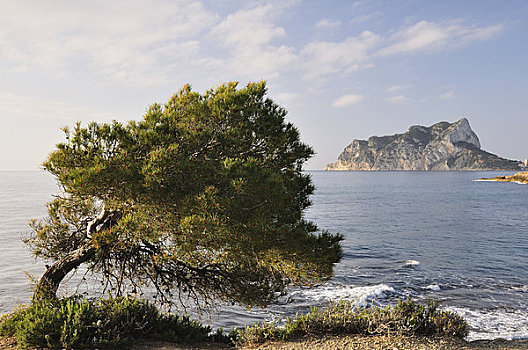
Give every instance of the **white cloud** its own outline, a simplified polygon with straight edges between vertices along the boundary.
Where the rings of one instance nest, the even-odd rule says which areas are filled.
[[[390,44],[379,51],[379,54],[384,56],[388,55],[413,52],[416,51],[430,49],[442,49],[467,44],[474,41],[484,40],[492,38],[502,31],[503,27],[499,25],[484,27],[470,26],[466,26],[459,24],[439,24],[425,21],[421,21],[411,26],[404,28],[392,35],[388,40]]]
[[[438,49],[445,49],[470,43],[474,41],[490,39],[499,34],[503,27],[499,25],[485,27],[467,26],[454,22],[441,24],[424,21],[420,21],[413,25],[402,29],[389,37],[384,37],[366,30],[357,37],[349,37],[339,42],[317,41],[309,43],[301,50],[300,57],[305,63],[303,67],[305,78],[312,80],[338,73],[348,73],[363,68],[367,68],[373,65],[372,60],[375,55],[385,56],[394,54],[407,53],[421,50]],[[386,44],[375,53],[382,43]]]
[[[34,69],[59,75],[97,73],[104,79],[109,78],[127,85],[142,86],[157,86],[176,81],[185,81],[190,77],[221,81],[227,77],[239,79],[272,79],[284,74],[299,74],[305,79],[314,81],[327,79],[336,74],[344,74],[373,66],[373,53],[385,44],[377,53],[381,56],[435,48],[439,49],[492,38],[503,29],[500,25],[484,27],[463,25],[455,22],[441,24],[423,21],[402,29],[389,37],[366,31],[357,36],[351,36],[339,41],[316,41],[294,44],[288,38],[285,27],[280,24],[281,16],[298,4],[298,0],[251,2],[222,18],[204,7],[201,1],[193,0],[137,0],[125,3],[96,0],[89,2],[76,2],[58,0],[52,3],[41,1],[10,1],[3,5],[0,17],[2,28],[0,35],[0,57],[11,63],[5,70],[11,73],[30,73]],[[317,23],[318,28],[336,27],[343,23],[324,18]],[[365,17],[356,21],[369,19]]]
[[[46,2],[39,1],[29,2],[10,2],[4,5],[0,14],[3,34],[0,38],[0,54],[13,63],[12,71],[27,71],[33,68],[44,69],[59,74],[69,70],[74,70],[81,66],[85,69],[93,69],[111,78],[129,83],[158,84],[166,80],[169,71],[174,74],[170,66],[176,62],[190,66],[199,65],[202,60],[198,57],[199,45],[195,38],[200,34],[211,27],[217,19],[215,15],[204,9],[201,3],[196,1],[172,1],[164,0],[127,2],[125,7],[122,2],[111,2],[101,0],[81,3],[68,1]]]
[[[342,22],[338,20],[334,21],[327,19],[322,19],[316,23],[316,28],[333,28],[338,27],[342,25]]]
[[[298,58],[293,47],[277,44],[275,42],[286,37],[286,33],[284,28],[273,23],[277,16],[282,13],[284,9],[296,4],[295,0],[285,2],[267,2],[251,8],[243,9],[229,15],[220,23],[212,29],[210,36],[229,51],[230,58],[226,60],[228,68],[239,74],[246,74],[268,78],[276,76],[286,67],[293,63]]]
[[[297,93],[285,92],[284,93],[280,93],[273,96],[273,99],[277,101],[280,104],[291,104],[295,102],[301,95]]]
[[[407,101],[409,99],[404,95],[398,95],[394,96],[386,97],[385,100],[386,101],[390,103],[397,104],[403,103]]]
[[[342,96],[335,100],[333,104],[331,105],[334,107],[342,107],[359,103],[363,101],[364,100],[364,96],[363,95],[353,94],[348,94]]]
[[[406,88],[406,86],[396,85],[392,85],[394,86],[390,86],[387,90],[388,93],[391,93],[399,91]]]
[[[62,123],[71,123],[78,120],[103,121],[107,122],[117,118],[110,113],[99,111],[89,108],[81,107],[57,101],[52,101],[38,97],[17,95],[8,93],[0,93],[0,115],[4,119],[39,120],[46,121],[56,121]]]
[[[321,42],[323,41],[309,43],[302,51],[303,60],[305,61],[305,78],[314,79],[327,75],[335,73],[349,73],[369,64],[369,50],[377,44],[379,37],[375,34],[369,31],[365,31],[356,37],[350,37],[340,42]]]
[[[357,16],[352,18],[349,22],[352,24],[361,24],[373,18],[381,15],[382,13],[381,11],[377,11],[372,13],[360,15]]]
[[[456,95],[451,91],[444,93],[440,95],[439,96],[440,99],[450,99],[454,97]]]
[[[64,141],[64,135],[60,128],[67,125],[71,125],[78,120],[84,120],[104,122],[108,122],[114,119],[114,114],[98,110],[32,96],[24,96],[6,93],[0,93],[0,118],[2,127],[0,129],[0,157],[1,161],[0,170],[36,170],[41,163],[54,148],[54,144]]]

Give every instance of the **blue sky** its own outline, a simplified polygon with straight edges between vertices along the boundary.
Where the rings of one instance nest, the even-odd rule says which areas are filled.
[[[441,120],[454,121],[467,116],[485,150],[513,159],[528,158],[528,2],[523,0],[437,1],[412,0],[388,1],[301,1],[242,1],[220,0],[186,1],[4,1],[0,18],[0,170],[35,170],[62,137],[61,127],[77,121],[125,121],[141,118],[150,103],[164,102],[187,82],[200,92],[228,81],[239,81],[242,86],[250,81],[267,80],[270,97],[289,110],[288,118],[300,129],[302,139],[314,147],[317,154],[307,165],[307,169],[320,169],[335,159],[353,139],[404,132],[411,125],[430,125]]]

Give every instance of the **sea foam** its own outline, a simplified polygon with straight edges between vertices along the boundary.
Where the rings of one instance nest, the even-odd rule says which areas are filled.
[[[440,291],[441,289],[439,285],[435,284],[432,284],[425,287],[425,289],[428,289],[434,291]]]
[[[420,264],[420,262],[416,260],[406,260],[404,263],[405,266],[415,266]]]
[[[348,300],[359,306],[366,306],[372,303],[373,300],[377,298],[382,298],[389,293],[393,293],[396,291],[393,288],[385,284],[380,284],[368,286],[357,286],[333,284],[326,284],[313,288],[297,290],[290,293],[289,298],[290,302],[301,302],[305,301],[314,304],[321,304],[328,302],[342,300]]]
[[[458,307],[449,307],[445,309],[454,312],[462,316],[470,324],[470,331],[467,340],[470,341],[486,339],[491,339],[502,338],[508,340],[513,340],[528,339],[528,312],[517,310],[491,310],[487,311]]]

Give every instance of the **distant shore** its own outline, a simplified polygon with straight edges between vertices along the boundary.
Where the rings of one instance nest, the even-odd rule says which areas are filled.
[[[483,178],[479,180],[486,181],[509,182],[514,182],[519,183],[528,184],[528,171],[524,171],[526,172],[519,172],[513,175],[499,176],[497,176],[493,178]]]

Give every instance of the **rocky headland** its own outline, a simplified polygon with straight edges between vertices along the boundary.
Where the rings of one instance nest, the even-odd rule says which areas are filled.
[[[387,136],[373,136],[366,140],[353,140],[339,156],[337,162],[328,164],[323,170],[362,171],[410,170],[520,170],[520,162],[506,159],[482,150],[478,137],[471,128],[467,119],[463,118],[454,123],[440,122],[429,127],[421,126],[411,126],[406,133]]]
[[[513,175],[502,176],[498,176],[493,178],[483,178],[480,180],[487,181],[510,182],[512,182],[528,184],[528,171],[524,172],[519,172]]]

